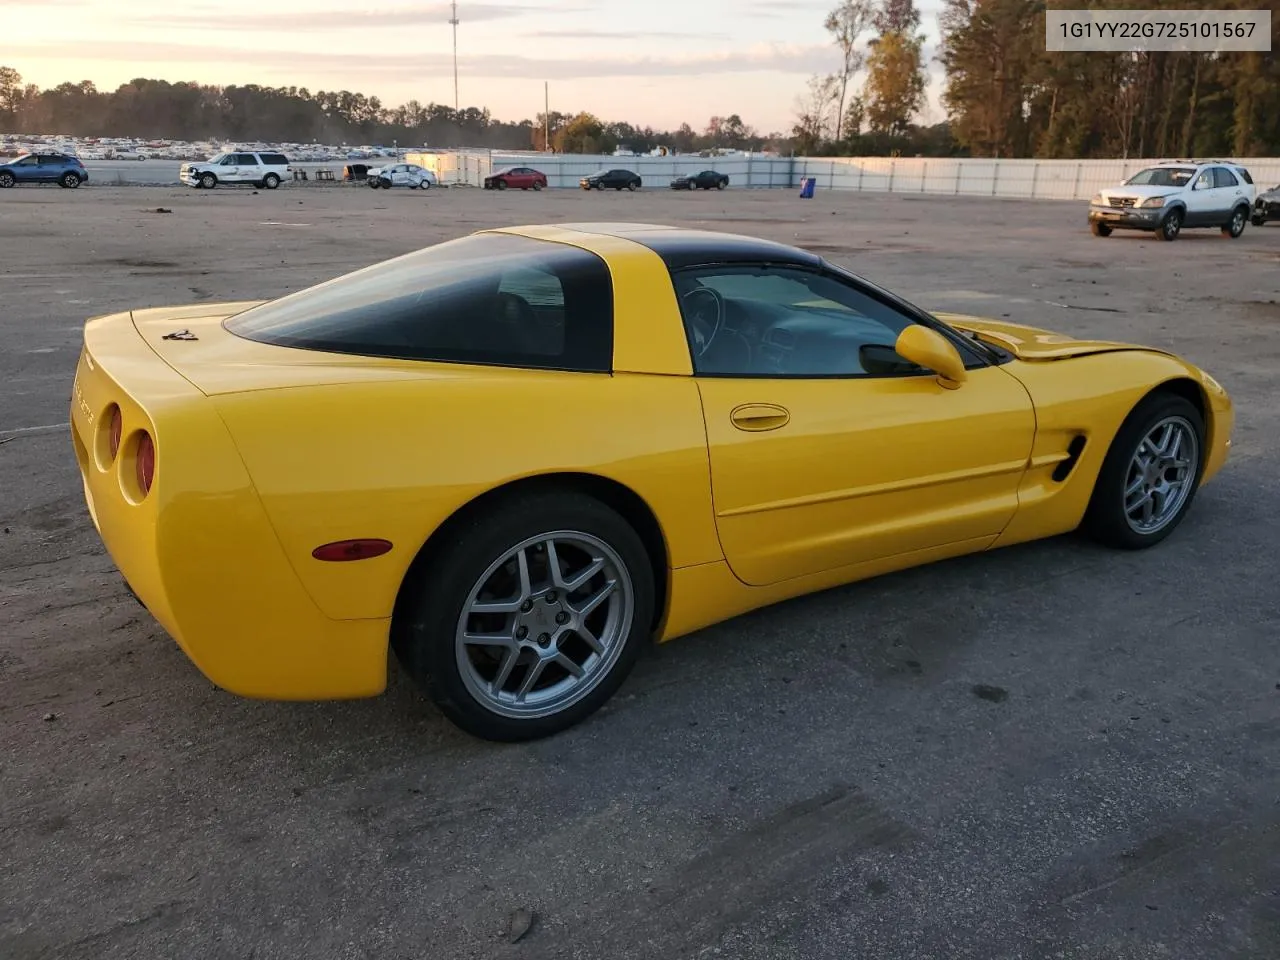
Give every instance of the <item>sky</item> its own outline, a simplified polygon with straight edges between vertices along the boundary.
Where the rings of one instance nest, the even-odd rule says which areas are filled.
[[[545,80],[553,112],[589,111],[603,118],[672,129],[684,121],[701,130],[711,116],[736,113],[760,132],[789,131],[809,75],[835,70],[839,54],[821,23],[835,0],[536,0],[458,1],[458,96],[461,107],[482,106],[503,121],[530,118],[543,110]],[[454,104],[451,16],[449,3],[399,0],[276,0],[248,3],[235,0],[0,0],[5,35],[0,60],[43,88],[88,79],[107,91],[138,76],[225,85],[250,83],[359,91],[393,106],[410,100]],[[938,0],[918,0],[928,59],[936,51]],[[931,62],[928,102],[920,120],[940,122],[940,67]]]

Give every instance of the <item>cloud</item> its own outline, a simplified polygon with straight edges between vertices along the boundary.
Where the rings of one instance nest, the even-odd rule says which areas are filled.
[[[239,32],[253,30],[293,32],[344,31],[355,29],[389,29],[418,26],[447,24],[452,16],[452,8],[449,2],[435,2],[406,7],[391,7],[369,10],[352,10],[336,8],[295,12],[278,11],[252,12],[230,16],[216,12],[163,14],[158,16],[130,18],[128,22],[163,29],[228,30]],[[459,12],[461,24],[517,18],[529,15],[563,14],[581,12],[586,8],[577,5],[478,3],[466,1]]]
[[[143,64],[168,63],[202,67],[201,74],[209,75],[211,65],[225,69],[240,64],[281,76],[285,82],[315,84],[314,77],[376,76],[382,80],[420,81],[427,76],[452,76],[452,58],[448,53],[392,54],[373,55],[350,52],[311,53],[294,50],[266,50],[187,44],[147,42],[108,44],[83,41],[71,41],[54,44],[7,44],[6,56],[15,59],[51,59]],[[657,77],[718,75],[770,71],[801,74],[832,70],[835,57],[830,45],[793,45],[763,44],[741,49],[660,57],[538,58],[496,54],[458,57],[461,71],[474,77],[562,80],[610,77]],[[221,82],[237,82],[233,76]]]
[[[577,30],[568,29],[564,30],[547,30],[531,32],[524,36],[553,39],[619,39],[708,40],[729,40],[729,34],[700,32],[696,34],[676,31],[647,31],[625,30],[616,31],[581,29]]]

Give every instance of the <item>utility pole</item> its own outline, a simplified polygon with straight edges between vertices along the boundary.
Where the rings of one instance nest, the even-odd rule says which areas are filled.
[[[551,152],[549,136],[549,82],[544,80],[544,152]]]
[[[452,10],[452,16],[449,22],[452,26],[453,38],[453,64],[455,96],[455,115],[459,110],[458,83],[457,48],[457,29],[459,22],[457,14],[457,4],[456,0],[452,0],[451,6]]]

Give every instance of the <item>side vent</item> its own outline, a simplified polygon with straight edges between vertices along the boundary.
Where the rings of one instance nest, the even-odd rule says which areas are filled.
[[[1067,457],[1058,463],[1051,476],[1054,482],[1062,482],[1067,478],[1079,459],[1086,445],[1086,438],[1082,435],[1077,435],[1070,442],[1067,449]]]

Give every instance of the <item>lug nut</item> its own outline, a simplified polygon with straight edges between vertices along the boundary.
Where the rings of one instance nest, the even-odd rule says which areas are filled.
[[[543,633],[538,635],[538,644],[544,647],[548,645],[550,641],[550,637],[548,633]]]
[[[566,623],[569,619],[569,615],[565,612],[562,611],[557,614],[555,619],[557,624],[562,624]]]
[[[531,600],[525,600],[521,605],[521,611],[527,613],[531,611],[533,605]]]
[[[516,639],[521,640],[525,639],[528,635],[528,631],[526,627],[520,625],[515,632]]]
[[[553,591],[549,591],[546,595],[547,602],[554,603],[557,599],[557,594]]]

